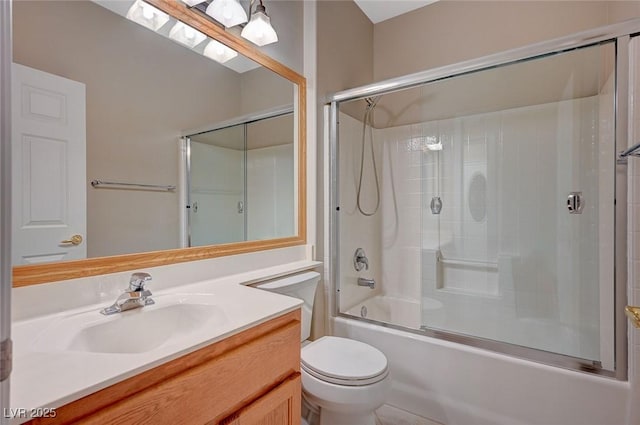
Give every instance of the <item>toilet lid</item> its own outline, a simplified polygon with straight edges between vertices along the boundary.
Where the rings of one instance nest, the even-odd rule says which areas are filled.
[[[385,355],[377,349],[365,343],[349,339],[329,336],[321,338],[303,347],[301,354],[301,366],[305,371],[321,380],[342,385],[368,385],[384,379],[388,373],[388,364]]]

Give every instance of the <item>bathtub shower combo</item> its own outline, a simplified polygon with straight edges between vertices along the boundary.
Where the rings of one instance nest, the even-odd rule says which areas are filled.
[[[627,160],[618,154],[628,147],[627,128],[629,72],[639,21],[630,22],[337,93],[327,108],[330,168],[330,262],[335,291],[333,333],[366,341],[384,350],[396,372],[391,400],[417,413],[437,397],[441,407],[445,398],[476,391],[444,379],[432,358],[439,358],[451,370],[468,372],[466,379],[483,379],[476,371],[486,366],[478,355],[495,360],[486,370],[503,370],[509,358],[535,361],[520,364],[544,364],[626,380],[626,324],[622,311],[626,298],[626,216]],[[544,373],[524,367],[513,373],[522,382],[539,380],[541,388],[554,381],[553,368],[546,368]],[[466,399],[468,409],[481,409],[480,392]],[[491,390],[509,397],[510,385],[482,383],[497,387]],[[502,408],[506,423],[521,417]],[[573,385],[595,376],[579,373]],[[616,379],[598,378],[602,385],[615,385]],[[449,388],[435,397],[437,384]],[[479,415],[491,422],[501,422],[486,413]],[[584,416],[594,413],[582,408]],[[609,415],[606,423],[616,423]]]

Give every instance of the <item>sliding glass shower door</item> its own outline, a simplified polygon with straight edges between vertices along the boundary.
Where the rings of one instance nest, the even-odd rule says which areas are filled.
[[[616,162],[615,134],[616,42],[610,41],[442,78],[405,88],[337,103],[337,166],[339,270],[339,312],[483,347],[539,358],[531,349],[575,359],[581,363],[608,370],[615,369],[614,273]],[[363,248],[369,267],[356,267],[355,248]]]
[[[200,246],[241,241],[245,240],[246,168],[246,154],[245,125],[241,124],[195,135],[190,137],[190,200],[189,204],[190,228],[190,246]]]

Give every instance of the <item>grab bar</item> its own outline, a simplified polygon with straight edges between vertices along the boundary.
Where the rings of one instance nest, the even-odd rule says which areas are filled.
[[[617,163],[622,164],[626,164],[627,162],[627,157],[630,156],[636,156],[640,157],[640,143],[638,143],[633,146],[625,150],[620,152],[617,161]]]
[[[445,259],[441,257],[438,257],[438,261],[443,264],[467,266],[489,268],[494,269],[498,269],[498,262],[488,262],[475,260],[457,259]]]
[[[172,185],[163,185],[143,184],[133,183],[117,182],[97,180],[92,180],[91,184],[94,188],[98,188],[104,186],[118,186],[135,189],[151,190],[172,191],[176,189],[176,186]]]

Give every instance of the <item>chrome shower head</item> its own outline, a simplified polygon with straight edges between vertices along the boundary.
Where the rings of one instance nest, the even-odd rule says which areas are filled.
[[[375,107],[381,98],[382,97],[380,94],[379,96],[369,97],[367,97],[364,99],[367,104],[367,110],[371,110],[371,109],[375,108]]]

